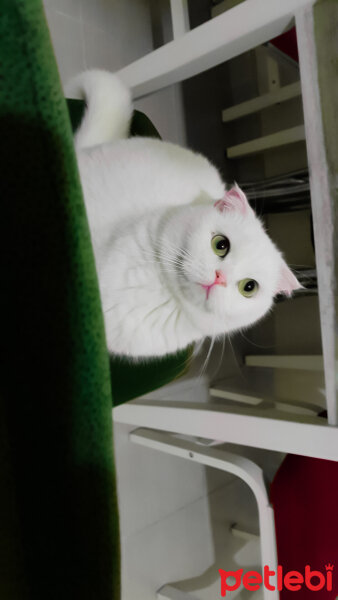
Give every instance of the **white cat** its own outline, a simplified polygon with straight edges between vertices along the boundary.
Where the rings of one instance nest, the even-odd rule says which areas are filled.
[[[88,108],[76,137],[78,162],[96,261],[104,315],[108,347],[111,352],[132,357],[151,357],[171,353],[207,336],[219,336],[252,325],[270,310],[276,293],[290,294],[300,286],[248,203],[244,192],[236,185],[227,192],[217,170],[204,157],[170,143],[148,138],[127,138],[132,109],[129,93],[114,74],[96,70],[83,73],[70,84],[68,91],[72,95],[86,97]]]

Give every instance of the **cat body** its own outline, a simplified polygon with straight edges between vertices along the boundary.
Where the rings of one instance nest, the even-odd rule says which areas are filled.
[[[86,96],[89,107],[76,137],[77,157],[97,268],[104,315],[108,348],[113,353],[136,358],[159,356],[174,352],[208,336],[218,336],[246,327],[259,319],[271,308],[275,294],[282,291],[289,294],[299,285],[248,203],[238,185],[227,191],[217,170],[205,157],[173,144],[150,138],[126,138],[132,109],[128,92],[114,75],[101,71],[90,71],[79,76],[71,85],[70,92]],[[257,289],[244,294],[244,281],[248,289],[257,284]]]

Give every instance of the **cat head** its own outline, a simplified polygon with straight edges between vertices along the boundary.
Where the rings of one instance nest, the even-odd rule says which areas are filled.
[[[266,233],[262,224],[250,206],[243,191],[236,184],[231,190],[227,191],[222,199],[208,205],[190,207],[185,214],[183,226],[177,228],[175,234],[176,260],[179,255],[180,265],[177,274],[177,286],[186,304],[190,303],[192,312],[199,314],[202,328],[210,329],[210,323],[214,331],[208,333],[233,331],[254,323],[266,314],[272,306],[274,297],[279,294],[290,296],[295,289],[302,287],[287,265],[279,251]]]

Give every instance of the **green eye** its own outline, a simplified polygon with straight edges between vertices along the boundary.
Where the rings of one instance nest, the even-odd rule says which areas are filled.
[[[221,258],[223,258],[227,255],[230,250],[230,243],[229,239],[225,236],[221,235],[215,235],[211,240],[211,246],[214,253]]]
[[[247,278],[242,280],[238,283],[238,289],[241,294],[245,297],[250,297],[254,296],[257,292],[259,288],[259,284],[255,280]]]

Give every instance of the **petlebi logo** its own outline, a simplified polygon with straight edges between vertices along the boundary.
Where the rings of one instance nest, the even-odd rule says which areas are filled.
[[[304,573],[294,570],[284,572],[282,565],[277,567],[277,572],[270,570],[269,565],[264,565],[263,574],[256,571],[248,571],[244,573],[243,568],[236,571],[227,571],[219,568],[221,580],[221,596],[224,597],[230,592],[237,590],[242,585],[246,590],[255,591],[263,587],[270,591],[286,589],[292,591],[298,591],[304,587],[314,592],[324,589],[328,591],[332,591],[332,585],[334,564],[329,563],[325,565],[325,571],[312,570],[309,564],[305,566]]]

